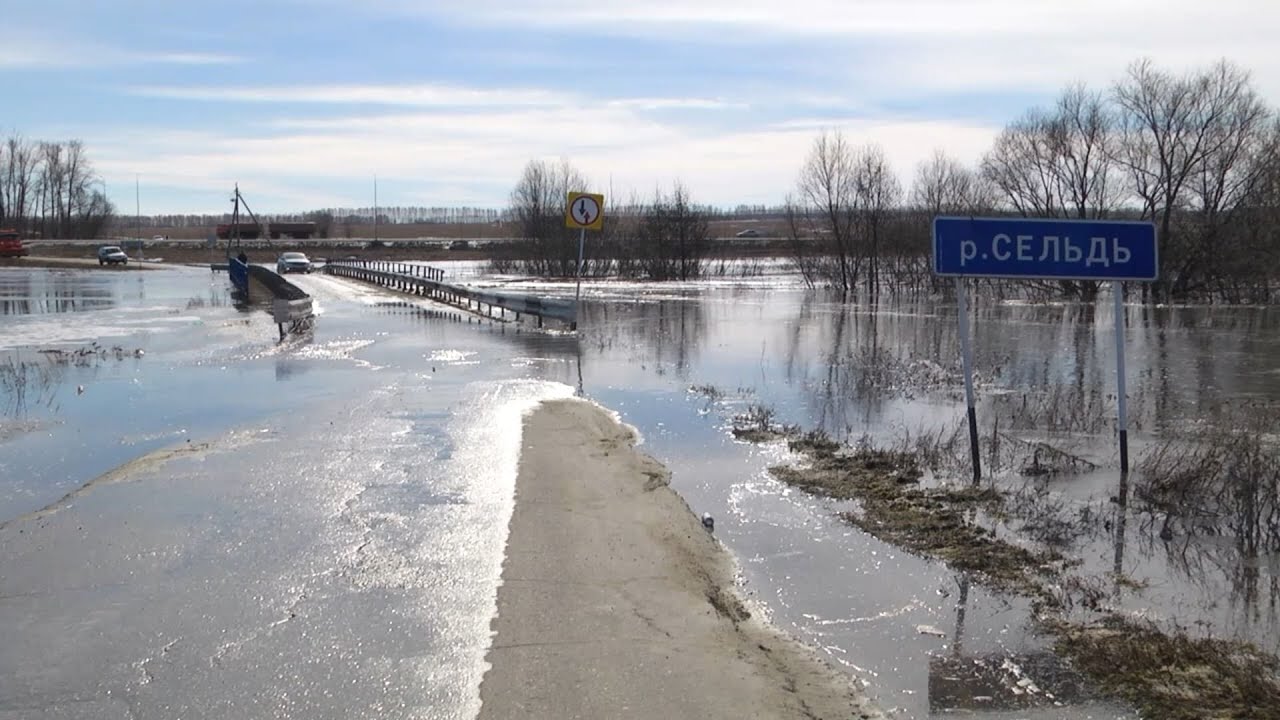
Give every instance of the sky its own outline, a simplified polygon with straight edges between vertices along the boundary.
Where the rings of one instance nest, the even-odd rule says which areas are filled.
[[[697,202],[713,205],[779,204],[794,190],[800,167],[819,132],[838,129],[854,144],[880,144],[907,187],[918,163],[938,149],[975,164],[1004,125],[1077,81],[1105,91],[1140,57],[1179,72],[1226,58],[1251,71],[1263,98],[1280,105],[1280,0],[606,0],[70,0],[8,1],[1,12],[6,33],[0,47],[1,131],[40,140],[82,139],[112,201],[127,214],[139,200],[143,214],[228,212],[235,182],[257,212],[271,213],[372,205],[376,176],[379,205],[503,207],[530,159],[568,160],[599,189],[620,200],[681,181]]]

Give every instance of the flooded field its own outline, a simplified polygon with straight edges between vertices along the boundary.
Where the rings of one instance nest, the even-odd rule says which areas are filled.
[[[780,483],[767,468],[796,460],[781,441],[758,447],[734,440],[729,430],[735,416],[765,407],[775,423],[822,429],[844,443],[931,448],[942,465],[924,483],[965,482],[968,474],[954,302],[942,298],[848,306],[811,291],[759,278],[734,287],[598,287],[584,339],[586,390],[644,430],[650,451],[676,469],[675,484],[696,508],[732,514],[718,534],[739,555],[747,582],[777,621],[864,675],[883,706],[916,718],[949,711],[989,713],[1003,702],[1020,717],[1125,717],[1133,714],[1106,702],[1051,656],[1052,639],[1037,633],[1029,600],[995,593],[937,561],[922,560],[855,529],[837,516],[849,503],[817,499]],[[1080,561],[1069,595],[1099,610],[1112,610],[1190,636],[1247,640],[1272,653],[1280,649],[1275,554],[1217,530],[1171,532],[1156,514],[1138,511],[1133,489],[1145,483],[1141,471],[1122,479],[1115,436],[1115,347],[1110,305],[980,303],[974,326],[983,454],[987,474],[1016,500],[1018,516],[985,524],[1015,545],[1044,545]],[[1165,439],[1237,421],[1240,408],[1269,417],[1268,404],[1280,397],[1279,322],[1266,308],[1131,307],[1127,309],[1130,433],[1135,459]],[[1056,697],[1026,698],[992,686],[1015,686],[1028,674]],[[636,367],[653,377],[637,390]]]
[[[806,289],[776,270],[688,284],[589,283],[579,336],[516,329],[319,275],[297,279],[319,304],[315,333],[278,345],[267,313],[231,303],[225,276],[194,268],[125,274],[0,269],[0,625],[0,712],[32,708],[31,717],[170,717],[185,709],[218,707],[226,714],[346,717],[474,716],[510,503],[521,411],[542,398],[580,393],[617,412],[644,437],[644,449],[672,469],[674,486],[697,512],[716,516],[716,534],[735,555],[756,609],[848,670],[893,717],[1127,718],[1138,714],[1100,694],[1056,657],[1028,598],[993,591],[979,580],[876,539],[840,517],[856,504],[812,496],[780,481],[768,468],[798,461],[783,441],[744,443],[730,432],[736,415],[755,413],[857,445],[932,447],[936,460],[923,485],[966,480],[955,303],[940,297],[867,306]],[[1082,562],[1074,568],[1093,603],[1196,636],[1238,638],[1279,653],[1277,555],[1231,536],[1164,521],[1139,506],[1140,471],[1121,479],[1115,439],[1114,333],[1109,306],[981,301],[974,326],[984,459],[995,484],[1021,500],[1021,514],[987,522],[994,532],[1022,545],[1037,539]],[[1200,428],[1211,430],[1280,398],[1280,319],[1264,308],[1129,306],[1126,335],[1133,456],[1145,459],[1164,439]],[[185,451],[141,468],[141,479],[112,483],[111,469],[174,447]],[[515,289],[532,284],[457,267],[460,280]],[[537,284],[540,291],[573,295],[570,285]]]

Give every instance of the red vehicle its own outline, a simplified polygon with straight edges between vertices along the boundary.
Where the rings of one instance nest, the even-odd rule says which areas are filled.
[[[0,230],[0,257],[21,257],[27,255],[28,251],[25,247],[20,236],[16,230]]]

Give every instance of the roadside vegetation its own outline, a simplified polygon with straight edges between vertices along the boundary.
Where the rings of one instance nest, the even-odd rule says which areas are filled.
[[[1280,551],[1280,439],[1276,434],[1275,408],[1259,406],[1228,411],[1209,428],[1197,428],[1166,438],[1144,456],[1138,466],[1140,478],[1135,487],[1136,498],[1159,522],[1162,537],[1212,536],[1229,538],[1242,553],[1256,560],[1260,553]]]
[[[583,275],[594,277],[646,278],[652,280],[693,280],[707,273],[712,246],[708,222],[712,211],[695,203],[688,188],[677,181],[669,190],[658,189],[647,202],[636,198],[623,202],[606,196],[604,230],[590,235],[582,267]],[[528,163],[511,196],[511,215],[522,241],[499,248],[490,263],[494,271],[556,277],[572,277],[578,273],[579,232],[565,227],[564,204],[567,193],[589,187],[587,180],[567,160],[557,163],[535,160]]]
[[[931,264],[931,221],[937,215],[1005,215],[1046,218],[1147,220],[1156,224],[1160,245],[1160,279],[1141,288],[1144,301],[1197,300],[1255,304],[1273,302],[1280,287],[1275,262],[1280,246],[1280,116],[1260,96],[1248,71],[1225,60],[1180,74],[1139,59],[1110,87],[1067,86],[1050,106],[1032,108],[1008,124],[976,165],[965,165],[941,149],[919,165],[909,183],[898,177],[878,144],[854,145],[836,129],[819,134],[800,166],[794,191],[782,206],[766,213],[778,245],[808,284],[836,288],[851,298],[874,300],[882,295],[949,292],[950,282],[933,275]],[[685,280],[705,274],[709,246],[706,229],[712,209],[696,205],[689,189],[677,182],[670,191],[658,190],[650,200],[607,198],[605,230],[589,235],[583,270],[586,276]],[[495,269],[566,278],[577,273],[577,233],[563,228],[563,205],[566,192],[594,187],[568,160],[555,163],[531,161],[512,192],[509,213],[522,239],[494,262]],[[1071,280],[989,284],[993,295],[1014,293],[1092,301],[1098,295],[1099,282]]]
[[[1069,507],[1031,486],[1014,490],[987,481],[980,485],[947,480],[967,476],[967,438],[960,430],[900,437],[892,447],[876,447],[865,438],[846,446],[821,431],[781,426],[770,409],[753,405],[731,422],[734,436],[751,442],[785,441],[797,461],[769,468],[776,479],[815,495],[857,503],[840,517],[871,535],[916,554],[940,560],[993,589],[1030,598],[1038,627],[1053,640],[1055,651],[1102,690],[1131,702],[1147,718],[1280,718],[1280,659],[1246,642],[1223,639],[1124,611],[1108,602],[1115,586],[1141,590],[1142,584],[1124,576],[1083,576],[1072,553],[1076,536],[1111,531],[1109,511],[1093,506]],[[1158,529],[1161,537],[1200,535],[1230,538],[1245,555],[1257,561],[1261,553],[1280,548],[1280,447],[1271,433],[1274,408],[1252,407],[1233,410],[1220,426],[1230,430],[1190,432],[1157,444],[1141,456],[1134,486],[1136,521]],[[1049,443],[1030,442],[991,429],[992,436],[1004,438],[1005,471],[1030,477],[1089,469],[1088,461]],[[1057,417],[1047,409],[1026,409],[1024,418],[1004,421],[1007,427],[1071,425],[1083,421]]]
[[[1109,88],[1067,87],[1050,107],[1035,107],[1008,124],[976,166],[965,166],[941,150],[918,167],[909,192],[904,192],[875,144],[854,147],[837,131],[823,133],[815,142],[786,209],[788,233],[797,266],[810,282],[869,294],[935,292],[945,287],[930,268],[930,222],[937,215],[1005,214],[1029,217],[1148,220],[1156,224],[1160,244],[1161,278],[1142,290],[1149,301],[1208,299],[1238,303],[1272,302],[1278,286],[1273,264],[1255,262],[1280,251],[1276,220],[1280,211],[1280,127],[1276,112],[1259,95],[1248,72],[1226,60],[1179,75],[1140,59]],[[1092,280],[1026,283],[1025,287],[1089,302],[1100,286]]]
[[[142,358],[145,353],[139,348],[129,349],[118,345],[102,346],[95,342],[76,348],[67,347],[45,348],[33,350],[12,350],[0,353],[0,421],[10,418],[21,419],[32,409],[55,407],[59,388],[64,385],[68,368],[96,368],[107,364]]]

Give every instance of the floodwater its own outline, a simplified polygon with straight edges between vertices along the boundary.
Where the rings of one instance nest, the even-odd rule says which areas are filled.
[[[756,609],[851,672],[894,717],[925,718],[959,711],[993,718],[1133,718],[1132,713],[1099,699],[1061,667],[1031,628],[1027,605],[871,538],[837,517],[846,506],[807,496],[772,479],[766,468],[789,459],[784,446],[737,443],[728,431],[732,416],[755,404],[774,409],[776,421],[823,428],[840,438],[891,443],[904,434],[951,432],[961,420],[955,306],[942,299],[845,305],[776,273],[684,284],[588,283],[580,338],[473,321],[459,312],[321,276],[299,278],[321,311],[313,334],[278,344],[268,315],[232,304],[224,276],[194,269],[124,272],[0,270],[0,705],[21,717],[473,717],[519,454],[519,414],[542,399],[580,393],[619,413],[673,472],[673,485],[696,511],[716,515],[716,534],[735,555]],[[992,469],[1004,484],[1030,483],[1030,494],[1064,508],[1097,508],[1108,522],[1072,540],[1088,575],[1120,570],[1135,582],[1113,587],[1107,602],[1159,621],[1280,650],[1272,557],[1241,557],[1219,543],[1161,538],[1124,503],[1114,442],[1114,333],[1109,306],[980,302],[974,328],[981,416],[1016,418],[1003,435],[1053,443],[1099,466],[1089,471],[1026,482],[1002,452]],[[1265,309],[1147,308],[1128,307],[1129,403],[1135,456],[1164,430],[1212,420],[1203,409],[1220,401],[1280,397],[1280,321]],[[991,689],[952,681],[978,666],[997,684],[1028,675],[1057,698],[1003,710]],[[125,483],[105,472],[141,456],[178,448],[140,465]],[[520,287],[518,278],[486,278],[469,266],[457,270],[466,281]],[[571,285],[537,285],[540,291],[572,295]]]

